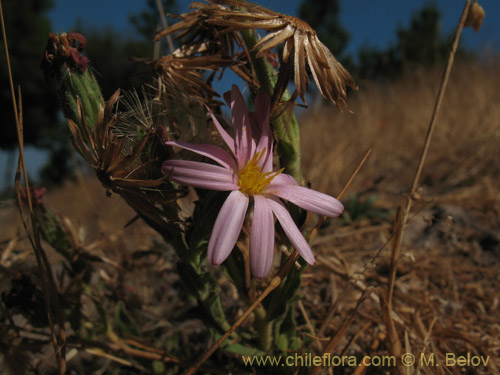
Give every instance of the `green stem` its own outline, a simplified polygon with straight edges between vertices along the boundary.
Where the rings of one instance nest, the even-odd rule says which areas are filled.
[[[271,126],[278,138],[278,145],[277,149],[281,164],[287,174],[291,175],[302,185],[304,185],[304,180],[301,168],[301,160],[300,137],[299,126],[295,114],[284,111],[271,122]],[[257,57],[257,52],[254,48],[257,42],[255,31],[250,29],[242,31],[243,39],[250,54],[255,71],[262,90],[272,97],[277,80],[278,73],[265,59]],[[266,351],[270,346],[273,335],[273,324],[277,319],[269,320],[268,312],[262,306],[255,311],[256,323],[258,329],[261,348]],[[293,290],[284,305],[274,307],[281,309],[285,308],[294,309],[296,291],[301,282],[301,271],[293,269],[282,285],[281,290]],[[291,206],[291,215],[297,220],[299,218],[301,211],[297,206]],[[285,101],[290,100],[290,95],[286,89],[281,99]]]
[[[272,341],[272,332],[273,324],[267,320],[267,315],[265,309],[261,306],[257,307],[254,312],[257,329],[258,330],[260,349],[266,351],[270,348]]]
[[[302,175],[301,166],[300,136],[298,123],[295,114],[286,111],[271,122],[271,127],[276,133],[279,139],[278,148],[278,154],[280,158],[281,164],[287,174],[291,175],[303,186],[304,180]],[[255,34],[254,30],[242,30],[243,39],[250,54],[255,71],[262,90],[272,97],[277,79],[277,72],[265,59],[257,57],[257,52],[254,48],[258,41]],[[281,99],[286,100],[290,99],[289,93],[286,89]]]

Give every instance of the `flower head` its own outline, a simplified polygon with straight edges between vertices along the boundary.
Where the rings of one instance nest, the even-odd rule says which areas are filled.
[[[332,217],[340,215],[343,210],[342,204],[331,196],[300,186],[295,179],[279,170],[273,171],[273,147],[271,130],[269,124],[270,100],[266,94],[257,94],[254,113],[248,113],[244,99],[238,88],[234,84],[232,90],[223,96],[232,110],[232,121],[235,132],[234,139],[224,130],[213,114],[211,115],[216,127],[232,154],[214,145],[198,145],[179,142],[167,142],[167,145],[175,146],[198,153],[215,161],[218,165],[194,161],[176,160],[168,160],[163,163],[162,172],[178,183],[199,188],[230,192],[217,217],[208,246],[208,258],[212,264],[220,264],[227,258],[237,241],[251,200],[253,201],[253,217],[250,238],[250,262],[252,273],[259,278],[265,277],[271,268],[274,248],[274,216],[278,219],[283,230],[292,244],[309,264],[314,264],[314,255],[286,208],[280,199],[285,199],[309,211]]]
[[[156,39],[176,32],[178,38],[182,37],[188,42],[184,53],[218,54],[221,50],[223,55],[233,55],[234,45],[242,45],[242,39],[238,32],[249,29],[261,29],[269,32],[254,46],[258,57],[265,57],[271,49],[283,44],[282,63],[293,68],[295,85],[299,96],[306,102],[306,86],[310,79],[307,66],[322,96],[337,106],[340,111],[343,106],[347,107],[347,86],[357,90],[357,86],[349,73],[319,39],[314,29],[307,23],[299,18],[275,12],[262,6],[241,0],[207,0],[208,3],[194,2],[191,6],[194,10],[180,16],[181,21],[156,34]],[[240,75],[241,71],[232,67]]]

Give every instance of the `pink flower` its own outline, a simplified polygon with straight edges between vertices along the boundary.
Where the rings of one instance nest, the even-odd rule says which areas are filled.
[[[280,198],[291,202],[307,210],[321,215],[333,217],[341,214],[344,206],[331,196],[300,186],[293,177],[272,169],[273,149],[272,133],[269,125],[270,107],[269,97],[264,94],[257,95],[255,103],[255,112],[248,113],[244,99],[238,88],[233,84],[232,90],[224,95],[226,102],[230,105],[235,133],[234,139],[224,130],[213,114],[211,116],[221,136],[234,156],[214,145],[204,144],[191,144],[179,142],[167,142],[167,145],[175,146],[198,153],[215,161],[220,165],[181,160],[169,160],[164,162],[162,172],[178,183],[199,188],[222,191],[231,191],[217,217],[208,246],[208,258],[212,264],[221,264],[229,255],[236,243],[252,197],[254,207],[250,239],[250,264],[253,275],[259,278],[266,277],[271,267],[273,258],[275,234],[274,221],[275,216],[292,244],[309,264],[315,264],[314,255]]]

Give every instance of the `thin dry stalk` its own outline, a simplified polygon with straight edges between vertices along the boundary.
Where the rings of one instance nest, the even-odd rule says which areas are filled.
[[[94,354],[99,355],[97,351],[109,353],[110,352],[120,353],[132,357],[161,361],[165,363],[173,363],[182,364],[179,359],[170,355],[159,349],[145,345],[142,345],[136,341],[132,342],[129,340],[123,340],[123,342],[115,343],[100,341],[94,341],[80,340],[76,342],[81,348],[88,352],[94,351]],[[135,348],[128,345],[129,343],[142,348],[140,349]]]
[[[393,355],[398,356],[402,353],[402,348],[392,317],[392,300],[398,260],[404,235],[405,226],[408,220],[413,201],[418,199],[419,195],[417,191],[421,175],[432,137],[447,85],[461,33],[465,23],[470,7],[470,0],[466,0],[465,6],[459,21],[449,55],[428,128],[424,144],[419,161],[407,199],[406,207],[398,207],[398,213],[394,227],[394,233],[395,239],[391,254],[390,275],[387,291],[386,299],[381,297],[380,301],[384,323],[386,326],[389,342],[389,347]],[[399,372],[404,374],[404,368],[398,367]]]
[[[168,28],[168,24],[163,7],[162,2],[161,0],[156,0],[156,4],[160,17],[162,23],[162,27],[165,29]],[[174,50],[174,46],[173,41],[171,35],[167,35],[167,42],[169,47],[169,51],[171,54]]]
[[[365,154],[349,178],[347,182],[344,187],[338,195],[337,199],[341,198],[353,181],[356,175],[358,174],[370,155],[372,150],[370,148]],[[330,323],[335,311],[337,307],[337,302],[334,303],[327,317],[323,322],[317,334],[321,338],[326,328]],[[311,236],[315,235],[318,229],[323,223],[326,217],[322,217],[318,224],[316,226],[311,233]]]
[[[305,321],[308,328],[312,337],[316,337],[315,329],[313,324],[312,323],[306,310],[302,301],[303,300],[299,300],[297,304]]]
[[[432,136],[444,96],[453,64],[461,33],[465,23],[465,21],[469,12],[470,0],[467,0],[456,30],[450,52],[449,53],[447,62],[438,93],[430,122],[426,136],[423,149],[410,191],[410,197],[414,196],[417,190],[420,177],[429,147]],[[411,200],[408,200],[410,206],[411,208]],[[408,209],[405,211],[409,211],[409,207]]]
[[[403,232],[404,221],[403,209],[399,206],[396,216],[393,233],[394,233],[394,244],[391,251],[390,272],[387,288],[387,295],[384,297],[381,293],[380,298],[380,304],[384,323],[386,327],[387,335],[389,342],[389,348],[392,355],[399,358],[402,353],[402,346],[398,336],[392,316],[393,306],[392,301],[398,261],[400,253],[400,245]]]
[[[323,354],[331,354],[340,341],[344,336],[347,329],[353,322],[357,312],[362,303],[366,298],[369,294],[371,292],[367,289],[362,295],[359,299],[349,318],[345,320],[340,328],[328,343],[325,349]],[[313,372],[312,370],[311,375],[319,374],[318,373],[323,367],[314,367]]]
[[[22,220],[36,256],[39,273],[41,278],[52,336],[58,370],[60,375],[64,375],[66,371],[66,336],[64,326],[64,320],[59,301],[57,287],[54,280],[50,263],[41,245],[40,236],[38,232],[31,194],[24,156],[23,139],[23,127],[22,108],[21,91],[19,87],[19,111],[16,99],[7,40],[2,2],[0,1],[0,17],[8,71],[9,77],[9,82],[18,138],[19,154],[19,159],[16,177],[16,188],[18,204]],[[21,184],[20,182],[21,170],[23,174],[30,217],[30,221],[32,233],[32,237],[29,235],[28,226],[22,213],[20,197],[21,195]],[[56,331],[54,322],[57,320],[58,324],[58,331]],[[56,310],[54,314],[53,306]]]
[[[451,70],[463,27],[467,16],[470,5],[470,0],[466,0],[466,4],[463,11],[457,28],[455,33],[454,38],[438,93],[430,122],[428,128],[424,144],[415,175],[407,199],[407,203],[404,209],[403,222],[400,230],[402,233],[398,237],[399,241],[396,243],[396,247],[400,248],[403,238],[404,230],[413,201],[414,200],[418,199],[417,192],[419,181],[430,144],[433,132],[435,128],[436,122],[450,75]]]

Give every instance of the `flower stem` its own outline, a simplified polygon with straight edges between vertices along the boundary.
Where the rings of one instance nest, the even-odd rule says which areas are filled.
[[[286,173],[291,175],[303,186],[304,180],[302,175],[301,166],[300,136],[298,123],[294,113],[290,113],[286,110],[281,114],[271,121],[271,127],[276,132],[279,142],[277,148],[281,163],[284,168]],[[257,53],[254,49],[257,42],[256,34],[254,30],[242,30],[243,39],[250,54],[255,71],[262,90],[272,97],[277,80],[277,72],[264,58],[257,57]],[[285,101],[290,99],[289,92],[285,90],[282,97]]]
[[[277,150],[280,158],[281,166],[285,169],[285,173],[289,174],[295,178],[301,185],[304,185],[304,180],[301,168],[301,160],[300,137],[299,126],[295,114],[291,111],[285,110],[271,121],[271,126],[278,138]],[[257,57],[257,53],[254,49],[257,42],[255,30],[242,30],[243,39],[250,54],[255,71],[262,90],[272,97],[277,80],[278,73],[265,59]],[[262,305],[254,311],[258,331],[261,349],[268,350],[272,342],[273,336],[273,324],[276,320],[269,321],[267,313]],[[300,285],[301,272],[297,272],[296,277],[286,277],[282,288],[288,290],[289,288],[293,289]],[[294,291],[286,302],[287,307],[293,310],[295,302],[293,301],[296,294]],[[291,206],[291,215],[297,220],[300,215],[301,210],[295,206]],[[285,89],[281,98],[284,101],[290,100],[290,93]]]
[[[270,348],[272,341],[272,330],[273,324],[267,320],[267,315],[265,310],[261,304],[260,306],[256,308],[254,312],[255,320],[258,332],[259,338],[260,349],[266,351]]]

